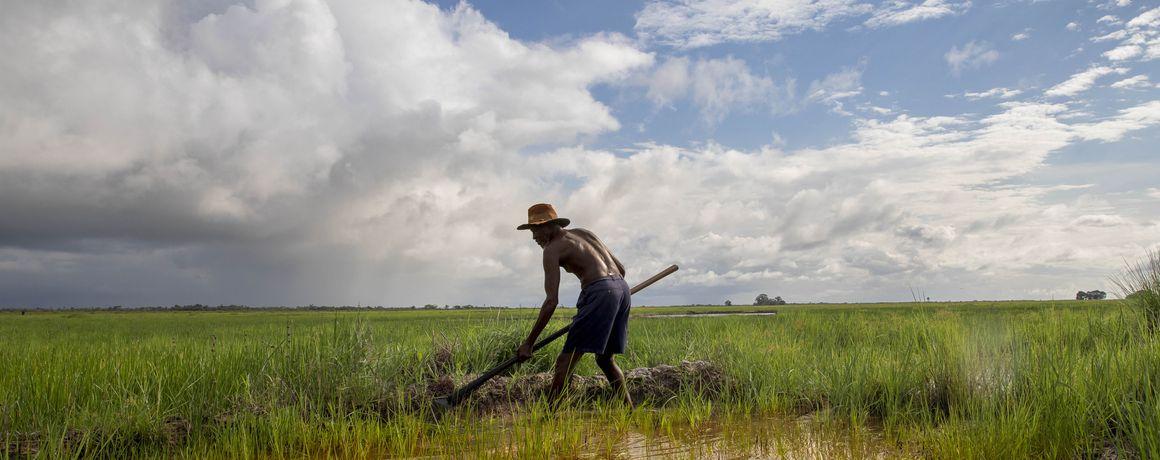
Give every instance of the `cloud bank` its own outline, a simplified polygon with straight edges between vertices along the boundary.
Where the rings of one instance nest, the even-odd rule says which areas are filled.
[[[133,2],[69,5],[35,2],[6,7],[0,82],[0,239],[7,268],[4,290],[25,285],[21,292],[51,292],[4,298],[2,303],[77,300],[49,286],[53,279],[97,290],[99,273],[157,262],[167,279],[91,297],[93,304],[123,297],[165,303],[166,291],[219,292],[240,302],[333,300],[353,285],[368,298],[394,298],[408,278],[431,279],[435,273],[478,279],[510,275],[498,260],[477,250],[498,238],[509,240],[508,223],[518,220],[525,202],[550,198],[536,182],[522,179],[514,152],[532,144],[569,142],[620,127],[608,108],[594,99],[588,87],[624,78],[631,70],[651,65],[652,57],[615,35],[594,35],[557,47],[517,42],[467,5],[448,11],[416,1],[268,1],[201,11],[187,2],[140,4]],[[491,203],[511,203],[500,217]],[[432,293],[402,295],[413,300]]]
[[[1115,112],[1081,117],[1065,103],[1005,100],[989,111],[958,116],[922,116],[887,111],[874,119],[847,114],[852,134],[819,147],[784,150],[776,145],[740,150],[710,142],[681,147],[649,142],[617,149],[585,147],[592,138],[621,128],[612,110],[593,95],[593,87],[624,88],[662,108],[687,98],[710,124],[738,110],[776,110],[781,96],[795,101],[792,83],[757,74],[738,58],[656,57],[625,36],[599,33],[553,44],[518,42],[468,5],[445,11],[417,1],[261,0],[251,4],[169,2],[15,3],[0,22],[0,199],[0,305],[76,305],[205,303],[292,304],[533,304],[540,300],[539,249],[516,227],[531,203],[550,201],[577,225],[600,233],[637,279],[673,262],[685,267],[642,303],[746,301],[760,291],[796,300],[896,300],[909,284],[951,298],[1028,297],[1089,288],[1067,283],[1099,276],[1139,249],[1153,244],[1160,224],[1083,194],[1085,184],[1038,186],[1020,180],[1042,169],[1050,155],[1079,142],[1113,142],[1160,123],[1160,103],[1136,103]],[[779,13],[776,27],[755,23],[753,31],[767,36],[823,26],[836,18],[874,13],[857,2],[806,3]],[[796,102],[826,104],[835,110],[863,93],[863,63],[814,80]],[[1077,94],[1093,86],[1088,77],[1072,78],[1048,92]],[[943,2],[924,2],[930,9],[899,17],[930,18]],[[1007,99],[1018,91],[999,88],[975,96]],[[728,2],[745,16],[759,10]],[[907,12],[910,4],[890,3],[894,13]],[[682,4],[698,15],[699,2]]]

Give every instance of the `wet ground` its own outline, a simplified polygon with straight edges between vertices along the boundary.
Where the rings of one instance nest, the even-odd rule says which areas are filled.
[[[848,428],[820,422],[811,416],[792,418],[765,416],[756,416],[746,419],[716,420],[702,421],[695,426],[673,429],[668,432],[649,432],[633,430],[594,435],[586,441],[584,450],[578,453],[577,458],[660,459],[667,458],[718,459],[751,459],[916,458],[912,453],[908,453],[886,441],[879,430],[865,427]],[[595,419],[585,432],[601,433],[602,428]],[[508,456],[520,456],[518,451],[507,451]]]

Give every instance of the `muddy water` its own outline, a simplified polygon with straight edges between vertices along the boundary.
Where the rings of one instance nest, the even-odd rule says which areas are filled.
[[[753,418],[724,421],[702,421],[694,427],[670,427],[665,430],[646,431],[633,429],[620,431],[603,426],[598,419],[582,425],[585,441],[580,451],[559,453],[562,458],[677,459],[821,459],[848,458],[870,459],[901,458],[918,458],[888,443],[878,429],[864,427],[846,428],[817,422],[811,416],[792,418],[762,416]],[[508,446],[489,450],[492,456],[511,457],[528,457],[530,453]],[[458,455],[453,452],[443,452],[454,458]]]
[[[856,429],[824,427],[807,417],[795,419],[768,417],[759,417],[752,419],[701,423],[696,430],[685,430],[669,434],[647,433],[632,431],[622,435],[610,452],[589,453],[581,456],[585,458],[602,458],[611,454],[619,458],[638,459],[666,458],[763,459],[906,458],[904,453],[888,444],[879,431],[863,428]]]

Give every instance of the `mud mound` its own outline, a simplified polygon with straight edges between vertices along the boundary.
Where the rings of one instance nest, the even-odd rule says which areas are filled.
[[[455,344],[445,339],[435,341],[434,350],[428,360],[425,370],[431,375],[435,376],[444,375],[451,372],[454,368],[454,354]]]
[[[234,423],[239,419],[250,416],[263,416],[269,413],[269,409],[262,405],[249,402],[242,398],[232,398],[224,411],[216,414],[212,417],[203,419],[203,423],[210,423],[224,425]]]
[[[674,397],[681,392],[692,392],[711,397],[721,396],[726,384],[726,375],[722,369],[712,363],[705,361],[682,361],[678,366],[660,365],[650,368],[636,368],[625,373],[625,377],[630,393],[635,401],[663,402]]]
[[[5,453],[5,448],[9,457],[27,456],[32,457],[39,454],[45,442],[53,442],[53,439],[44,439],[40,432],[12,432],[8,433],[0,433],[0,454]],[[68,428],[60,439],[60,445],[64,451],[79,457],[84,457],[89,453],[84,450],[83,442],[87,432],[74,428]],[[0,459],[7,457],[0,455]],[[100,436],[94,430],[95,435]]]
[[[638,368],[627,371],[625,377],[630,394],[638,404],[662,404],[683,392],[694,392],[714,399],[723,393],[726,383],[726,375],[718,366],[706,361],[683,361],[677,365],[661,365],[649,368]],[[519,377],[497,376],[484,384],[465,401],[464,405],[488,412],[509,410],[514,406],[522,405],[545,396],[550,388],[552,373],[545,372]],[[434,398],[450,394],[457,387],[474,379],[476,375],[467,375],[457,380],[445,375],[420,384],[412,385],[405,389],[413,409],[422,410],[430,405]],[[588,376],[573,375],[563,395],[583,403],[605,399],[611,396],[611,391],[604,375]]]
[[[39,452],[40,448],[41,436],[39,432],[13,432],[9,433],[4,433],[0,434],[0,441],[3,441],[5,449],[9,455],[34,456]]]
[[[178,415],[166,417],[163,423],[163,433],[169,446],[176,446],[182,444],[189,434],[191,427],[191,423],[184,418]]]

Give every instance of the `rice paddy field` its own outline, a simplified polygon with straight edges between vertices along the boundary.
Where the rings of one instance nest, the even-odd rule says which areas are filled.
[[[578,368],[576,390],[558,407],[551,407],[525,387],[542,382],[561,344],[552,345],[487,391],[524,395],[474,400],[437,418],[428,409],[435,392],[506,359],[533,323],[535,309],[303,311],[73,311],[0,313],[0,454],[10,457],[347,458],[420,457],[554,458],[659,457],[692,458],[1158,458],[1160,446],[1160,339],[1147,329],[1142,313],[1117,300],[778,306],[771,316],[700,316],[687,312],[770,311],[769,307],[688,307],[634,308],[628,352],[618,359],[622,369],[643,368],[628,385],[656,387],[638,395],[637,408],[625,407],[603,392],[591,356]],[[681,361],[696,362],[705,373],[653,382],[665,364],[681,369]],[[564,325],[572,310],[561,309],[549,330]]]

